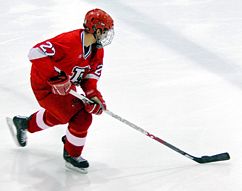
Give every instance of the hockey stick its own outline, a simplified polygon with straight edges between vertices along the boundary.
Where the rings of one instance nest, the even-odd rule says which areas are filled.
[[[179,153],[192,160],[202,164],[203,163],[207,163],[221,161],[228,160],[230,159],[230,155],[227,152],[210,156],[206,156],[198,157],[193,156],[183,151],[169,143],[150,133],[131,122],[110,111],[108,110],[104,110],[105,113],[116,119],[129,126],[147,136],[166,146],[175,151]],[[69,93],[85,102],[93,103],[93,102],[84,96],[72,90]]]

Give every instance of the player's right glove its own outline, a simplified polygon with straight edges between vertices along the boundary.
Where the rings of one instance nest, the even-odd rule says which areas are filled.
[[[48,84],[52,87],[52,93],[60,95],[66,95],[70,92],[72,85],[72,84],[70,80],[69,76],[66,75],[65,72],[61,71],[58,75],[53,77],[48,80]]]

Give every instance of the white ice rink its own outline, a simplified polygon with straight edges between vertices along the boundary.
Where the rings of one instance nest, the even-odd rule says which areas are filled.
[[[0,116],[0,191],[148,191],[242,191],[242,0],[236,0],[118,0],[97,0],[91,1],[69,0],[0,0],[0,7]],[[84,15],[88,10],[97,7],[102,8],[112,15],[115,21],[115,38],[112,44],[105,48],[104,68],[99,86],[110,110],[129,120],[150,132],[195,156],[210,155],[228,151],[232,158],[228,161],[201,165],[194,162],[134,130],[105,114],[95,117],[88,136],[83,156],[89,160],[91,166],[87,176],[66,170],[62,156],[63,146],[60,139],[65,132],[66,126],[61,126],[34,134],[28,134],[28,144],[26,148],[16,148],[5,122],[5,116],[28,115],[40,109],[30,88],[29,75],[31,65],[27,57],[29,49],[37,43],[61,33],[82,27]]]

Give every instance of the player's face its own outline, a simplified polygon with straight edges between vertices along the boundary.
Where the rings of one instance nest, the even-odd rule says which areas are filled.
[[[107,31],[104,30],[102,34],[102,30],[100,29],[98,29],[96,35],[98,41],[101,41],[107,37]]]
[[[111,43],[114,35],[114,31],[113,29],[107,30],[103,30],[103,31],[100,29],[98,29],[96,33],[96,35],[97,43],[102,47],[107,45]]]

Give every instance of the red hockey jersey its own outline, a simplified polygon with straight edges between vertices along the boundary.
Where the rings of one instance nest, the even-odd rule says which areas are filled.
[[[47,83],[48,79],[52,77],[57,75],[59,70],[64,71],[68,75],[69,75],[72,82],[77,85],[81,85],[85,92],[91,90],[91,91],[96,90],[97,81],[101,75],[103,60],[104,52],[103,48],[99,49],[93,46],[89,46],[89,48],[84,49],[84,38],[85,34],[83,29],[80,29],[64,33],[63,33],[55,37],[39,43],[32,48],[29,53],[29,59],[32,63],[31,80],[31,84],[37,98],[42,98],[46,92],[47,94],[47,89],[50,90]],[[35,90],[40,91],[42,95],[37,95]]]

